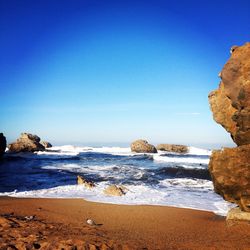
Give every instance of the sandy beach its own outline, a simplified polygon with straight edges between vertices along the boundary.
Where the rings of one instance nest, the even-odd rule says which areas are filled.
[[[250,249],[250,224],[227,225],[225,218],[206,211],[202,211],[161,206],[139,206],[117,205],[88,202],[81,199],[31,199],[0,197],[0,204],[1,235],[0,242],[1,249]],[[96,222],[97,226],[90,226],[85,222],[89,217]]]

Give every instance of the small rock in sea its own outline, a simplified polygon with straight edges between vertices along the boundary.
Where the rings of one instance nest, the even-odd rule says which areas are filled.
[[[140,140],[142,139],[138,140],[137,140],[131,143],[130,148],[131,146],[131,150],[132,152],[143,153],[157,153],[157,149],[152,145],[147,142],[146,140]]]
[[[114,196],[121,196],[126,194],[127,188],[123,187],[124,186],[111,185],[109,186],[103,191],[105,193],[103,194]]]
[[[89,225],[93,226],[97,225],[94,220],[90,219],[87,219],[86,223]]]
[[[96,186],[92,181],[87,180],[81,176],[78,175],[77,178],[77,184],[80,185],[84,185],[85,187],[90,189]]]
[[[167,151],[177,153],[187,153],[188,151],[188,147],[184,145],[170,144],[160,144],[156,146],[157,150]]]

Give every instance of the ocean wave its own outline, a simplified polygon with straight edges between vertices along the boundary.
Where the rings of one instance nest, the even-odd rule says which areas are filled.
[[[211,181],[209,180],[201,179],[195,178],[197,179],[183,178],[177,178],[173,179],[165,179],[161,181],[160,180],[160,184],[166,186],[166,187],[175,186],[182,188],[190,189],[190,188],[194,189],[207,190],[205,191],[211,190],[212,192],[213,188],[213,185]]]
[[[103,190],[107,187],[108,183],[101,183],[92,189],[87,189],[80,185],[72,185],[60,186],[48,189],[43,189],[20,192],[19,191],[0,193],[0,195],[15,197],[50,198],[83,198],[90,201],[117,204],[140,205],[157,205],[170,206],[195,209],[215,212],[216,214],[225,215],[232,205],[225,201],[218,195],[210,191],[201,193],[195,190],[191,193],[184,188],[172,189],[167,186],[164,188],[158,189],[152,186],[140,185],[135,186],[131,185],[127,185],[128,192],[123,196],[120,197],[108,196],[103,193]]]
[[[1,191],[0,195],[8,195],[18,197],[38,197],[71,198],[83,198],[91,201],[120,204],[132,204],[163,205],[192,208],[217,212],[226,211],[227,205],[222,198],[216,195],[213,190],[208,169],[209,156],[212,151],[190,147],[188,154],[182,154],[160,151],[156,154],[134,153],[130,151],[130,148],[112,147],[77,147],[70,145],[54,147],[42,152],[13,154],[6,153],[0,164],[0,183]],[[110,197],[103,194],[103,189],[112,184],[121,184],[126,186],[130,190],[125,196],[119,197]],[[82,175],[86,178],[95,182],[97,187],[92,190],[87,190],[82,186],[75,185],[77,181],[77,175]],[[15,190],[15,192],[9,192]]]
[[[195,158],[185,157],[185,155],[184,155],[181,157],[171,157],[163,155],[159,155],[157,154],[153,156],[155,161],[161,162],[172,163],[194,163],[203,164],[207,164],[209,163],[209,159]]]
[[[199,155],[205,155],[210,156],[212,152],[212,150],[208,149],[204,149],[190,146],[189,148],[188,146],[188,154]]]
[[[182,177],[182,178],[186,177],[193,178],[197,178],[202,179],[211,180],[211,177],[209,172],[208,169],[196,168],[187,168],[180,166],[176,166],[174,167],[165,167],[154,170],[154,172],[156,175],[160,175],[161,177],[166,176],[174,178],[178,178]]]

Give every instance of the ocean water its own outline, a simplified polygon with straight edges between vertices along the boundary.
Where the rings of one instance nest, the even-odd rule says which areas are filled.
[[[224,216],[232,205],[225,201],[213,191],[213,187],[208,170],[208,164],[211,151],[190,146],[188,154],[180,154],[160,151],[156,154],[147,154],[131,153],[130,148],[112,147],[78,147],[67,145],[65,146],[53,147],[44,152],[11,154],[6,153],[4,157],[0,162],[0,196],[25,197],[68,198],[83,198],[90,201],[119,204],[137,205],[141,204],[154,205],[162,205],[211,211]],[[110,184],[124,185],[128,190],[125,196],[118,197],[106,196],[102,191]],[[92,189],[87,189],[81,185],[77,185],[77,175],[82,175],[87,179],[95,182],[96,187]]]

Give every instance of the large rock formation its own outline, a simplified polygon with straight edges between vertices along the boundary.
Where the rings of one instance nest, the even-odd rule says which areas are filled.
[[[225,148],[221,150],[214,150],[210,158],[209,169],[213,179],[215,191],[221,195],[222,195],[225,200],[236,203],[239,205],[242,210],[246,211],[250,211],[250,197],[250,145],[245,145],[234,148]]]
[[[218,89],[212,92],[209,96],[209,100],[215,121],[222,125],[229,133],[231,133],[232,138],[237,145],[245,145],[250,143],[250,43],[246,43],[246,44],[240,47],[234,46],[231,57],[225,65],[222,70],[220,74],[222,80]]]
[[[45,147],[41,144],[40,143],[40,139],[37,135],[33,135],[28,133],[22,133],[20,137],[16,142],[9,144],[9,146],[8,147],[10,152],[16,152],[14,153],[23,152],[29,152],[40,151],[44,151],[45,149]]]
[[[160,144],[156,146],[157,150],[168,151],[168,152],[183,153],[187,153],[188,151],[188,147],[184,145],[168,144]]]
[[[2,157],[6,149],[6,139],[4,135],[2,134],[4,133],[0,133],[0,159]]]
[[[239,147],[233,148],[225,148],[221,150],[217,150],[212,153],[209,164],[209,169],[214,185],[216,192],[223,196],[224,199],[238,204],[241,210],[250,212],[250,43],[247,43],[240,47],[234,46],[231,50],[232,56],[225,65],[221,73],[220,72],[221,82],[218,89],[210,93],[209,98],[210,106],[213,113],[214,120],[221,125],[230,133],[232,138]]]
[[[137,140],[131,143],[131,150],[132,152],[143,153],[157,153],[157,149],[152,145],[150,144],[145,140]]]

